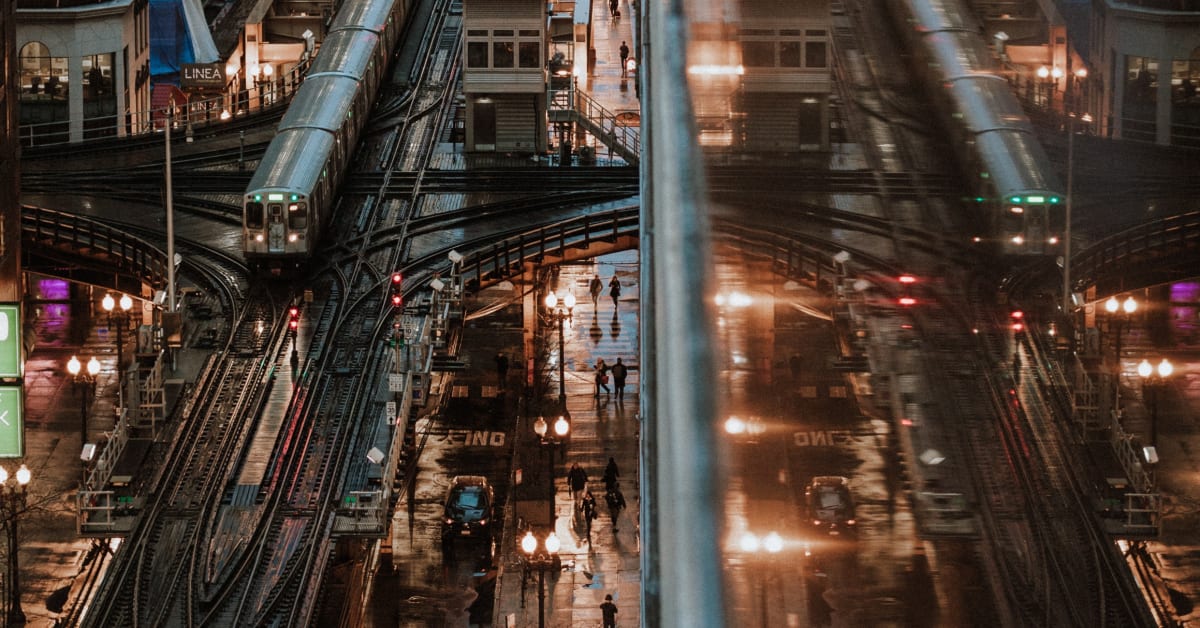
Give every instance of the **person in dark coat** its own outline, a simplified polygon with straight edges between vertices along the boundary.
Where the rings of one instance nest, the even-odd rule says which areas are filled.
[[[589,281],[589,291],[592,297],[593,305],[598,308],[598,301],[603,289],[603,283],[597,274]]]
[[[578,463],[573,463],[571,468],[568,473],[568,483],[573,495],[576,510],[581,507],[582,498],[588,482],[588,477],[585,471],[580,467]]]
[[[621,67],[621,77],[627,77],[627,59],[628,59],[630,50],[626,42],[622,41],[619,51]]]
[[[614,458],[610,457],[607,465],[604,471],[603,480],[605,484],[606,492],[610,492],[618,488],[619,478],[619,470]]]
[[[627,367],[622,363],[622,359],[618,357],[615,364],[610,369],[613,380],[613,386],[618,400],[622,399],[628,371]]]
[[[595,498],[591,491],[587,490],[584,495],[581,507],[586,529],[586,538],[590,544],[591,539],[592,521],[597,518],[597,506]]]
[[[615,488],[607,492],[605,497],[610,513],[612,521],[614,534],[618,532],[617,525],[621,510],[625,509],[626,503],[625,499],[619,488]]]
[[[615,620],[618,609],[612,600],[612,594],[605,595],[605,602],[600,605],[603,618],[603,628],[616,628]]]
[[[616,309],[621,292],[621,285],[615,274],[610,280],[609,285],[609,293],[614,305],[614,310]]]
[[[609,0],[610,12],[610,17],[619,17],[619,13],[618,0]]]

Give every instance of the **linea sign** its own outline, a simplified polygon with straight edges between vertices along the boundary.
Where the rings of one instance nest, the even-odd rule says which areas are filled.
[[[22,351],[22,341],[21,322],[19,304],[13,303],[0,303],[0,378],[19,378],[23,376],[21,355]]]
[[[226,83],[223,64],[182,64],[181,71],[181,87],[186,88],[223,88]]]
[[[24,456],[23,429],[23,397],[21,387],[17,386],[0,386],[0,458],[18,458]]]

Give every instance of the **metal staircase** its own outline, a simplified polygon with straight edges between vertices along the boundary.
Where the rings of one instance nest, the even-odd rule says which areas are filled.
[[[613,153],[635,167],[638,163],[640,155],[640,127],[627,125],[621,122],[618,115],[606,109],[597,101],[585,92],[573,85],[565,88],[548,90],[547,105],[549,120],[552,128],[565,124],[574,123],[609,148]]]

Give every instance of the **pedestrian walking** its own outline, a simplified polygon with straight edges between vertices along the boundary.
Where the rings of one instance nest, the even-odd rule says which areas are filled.
[[[598,302],[603,289],[603,284],[597,273],[589,282],[589,291],[592,297],[593,305],[598,308]]]
[[[625,41],[623,40],[619,49],[621,68],[621,77],[627,77],[627,61],[630,50]]]
[[[501,388],[505,386],[509,364],[509,360],[505,353],[501,352],[495,356],[495,360],[498,378],[498,383]]]
[[[609,0],[610,12],[610,17],[619,17],[620,15],[618,4],[618,0]]]
[[[618,489],[619,475],[619,470],[614,458],[610,457],[607,465],[604,471],[603,478],[604,484],[605,482],[606,493]]]
[[[612,594],[605,595],[605,602],[600,605],[603,618],[603,628],[615,628],[616,614],[618,613],[618,609],[612,600]]]
[[[595,367],[595,391],[594,398],[600,398],[600,389],[604,390],[606,395],[610,394],[611,392],[608,386],[609,375],[608,374],[609,368],[606,364],[603,359],[599,359]]]
[[[578,463],[573,463],[571,468],[568,473],[568,483],[573,495],[574,506],[577,511],[581,507],[584,491],[586,490],[588,479],[586,472],[582,469]]]
[[[581,507],[582,513],[581,513],[585,523],[586,537],[589,543],[591,542],[591,537],[592,521],[598,517],[595,497],[590,490],[586,490],[583,498]]]
[[[626,501],[618,486],[612,490],[607,491],[605,497],[612,521],[613,529],[614,534],[618,532],[617,526],[620,513],[626,506]]]
[[[610,369],[613,380],[613,386],[618,400],[623,400],[624,389],[628,372],[627,366],[623,364],[622,360],[619,356],[614,364]]]
[[[621,285],[615,274],[614,274],[609,283],[609,294],[612,299],[615,311],[621,292]]]

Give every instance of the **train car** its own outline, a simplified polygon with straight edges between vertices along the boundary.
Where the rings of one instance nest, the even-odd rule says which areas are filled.
[[[1054,255],[1060,253],[1065,230],[1064,193],[1055,173],[1029,122],[1006,80],[998,72],[990,50],[983,41],[969,7],[955,0],[900,0],[893,4],[893,13],[913,53],[914,67],[934,100],[981,209],[987,214],[987,232],[977,235],[977,240],[995,241],[1000,252],[1007,255]]]
[[[359,137],[381,83],[385,80],[391,52],[398,38],[410,0],[367,0],[345,4],[334,20],[304,80],[280,122],[276,134],[249,183],[243,199],[243,249],[246,260],[255,270],[277,274],[295,272],[311,258],[324,230],[329,226],[338,188],[349,166]]]

